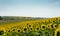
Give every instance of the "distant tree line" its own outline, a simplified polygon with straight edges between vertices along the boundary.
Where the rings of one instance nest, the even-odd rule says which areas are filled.
[[[40,20],[38,19],[42,19],[44,18],[39,18],[27,17],[19,17],[7,16],[2,16],[4,17],[0,16],[0,20],[36,20],[34,19]]]

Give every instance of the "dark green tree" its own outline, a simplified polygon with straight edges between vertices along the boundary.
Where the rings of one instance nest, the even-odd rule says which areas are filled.
[[[0,15],[0,20],[2,20],[1,16]]]

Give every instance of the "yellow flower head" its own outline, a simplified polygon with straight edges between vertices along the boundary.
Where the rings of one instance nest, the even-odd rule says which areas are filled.
[[[48,24],[47,23],[47,27],[48,29],[52,29],[53,27],[52,23]]]
[[[53,27],[56,28],[57,28],[58,25],[57,24],[53,24]]]
[[[46,25],[44,24],[41,25],[41,30],[45,30],[46,29]]]
[[[55,31],[54,36],[59,36],[60,31],[60,27],[59,27],[54,31],[54,33]]]

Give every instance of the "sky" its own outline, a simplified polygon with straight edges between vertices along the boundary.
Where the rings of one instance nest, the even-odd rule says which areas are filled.
[[[0,16],[22,16],[35,17],[51,17],[60,16],[60,0],[0,0]]]

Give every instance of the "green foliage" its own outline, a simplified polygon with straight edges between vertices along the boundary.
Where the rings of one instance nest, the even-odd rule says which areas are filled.
[[[0,15],[0,20],[2,20],[1,16]]]

